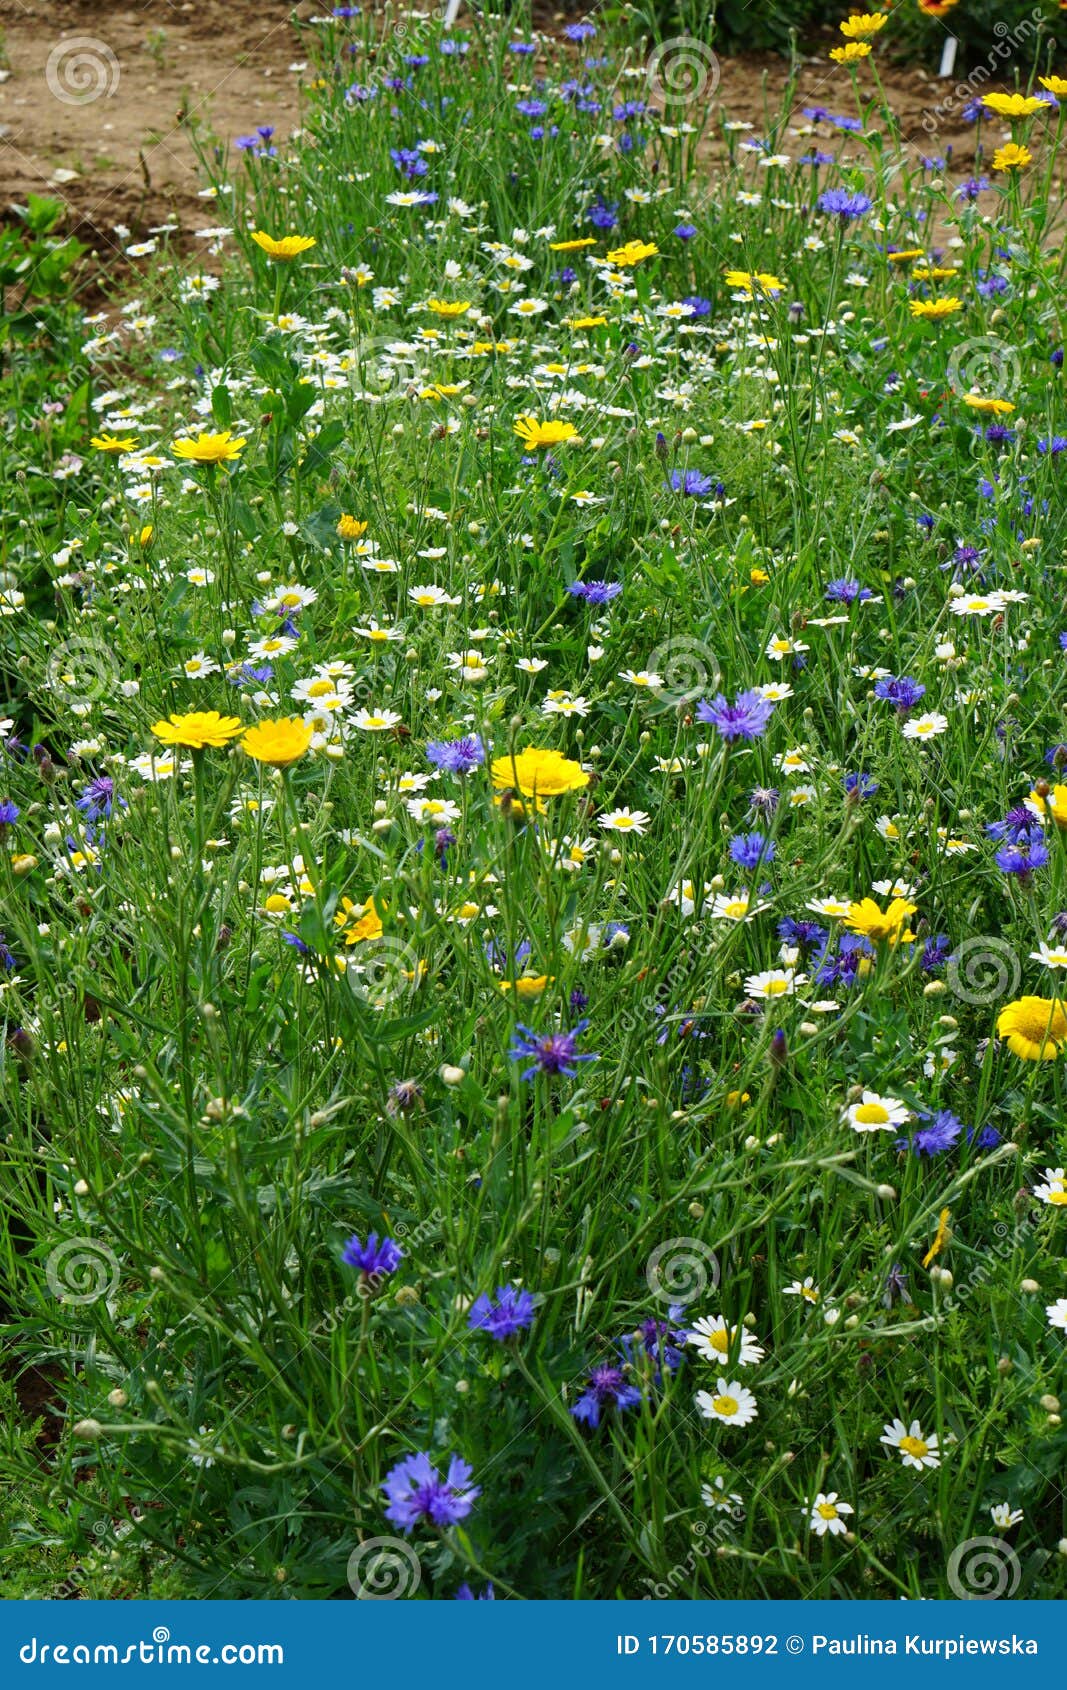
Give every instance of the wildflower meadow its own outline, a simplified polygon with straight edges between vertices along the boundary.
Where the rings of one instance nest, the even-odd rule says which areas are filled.
[[[196,131],[203,223],[190,244],[165,220],[125,237],[122,266],[87,300],[88,256],[46,194],[29,199],[0,231],[3,548],[0,575],[0,1194],[0,1515],[5,1584],[16,1596],[474,1599],[1062,1597],[1067,1591],[1067,1378],[1067,555],[1063,167],[1067,54],[1057,7],[1011,12],[1011,56],[975,46],[945,88],[970,127],[966,155],[899,121],[882,76],[892,54],[951,7],[908,3],[827,20],[817,101],[755,96],[740,116],[719,99],[715,33],[620,7],[561,16],[332,7],[302,23],[300,124]]]

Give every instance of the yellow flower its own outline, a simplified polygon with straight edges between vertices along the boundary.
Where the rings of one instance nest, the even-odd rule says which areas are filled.
[[[847,38],[855,40],[875,35],[883,28],[887,20],[885,13],[853,14],[839,25],[840,32]]]
[[[1039,81],[1042,87],[1056,96],[1062,96],[1067,95],[1067,79],[1054,75],[1046,77],[1040,77]]]
[[[829,55],[832,60],[839,63],[846,63],[856,61],[870,55],[872,51],[869,41],[853,40],[844,45],[831,49]]]
[[[436,315],[442,318],[454,319],[462,316],[471,308],[471,301],[447,301],[437,298],[431,298],[427,303],[427,309]]]
[[[554,978],[546,975],[535,976],[525,975],[513,981],[503,980],[498,982],[499,990],[505,994],[512,992],[520,999],[529,999],[539,997]]]
[[[916,911],[917,905],[900,898],[892,899],[884,913],[874,899],[868,897],[850,904],[845,924],[851,930],[875,942],[886,942],[892,945],[913,940],[915,936],[907,927],[907,918]]]
[[[890,251],[885,255],[888,262],[893,263],[899,263],[912,262],[925,256],[922,249],[903,249],[905,250]]]
[[[940,1212],[937,1231],[934,1239],[922,1262],[923,1269],[928,1266],[951,1239],[951,1234],[948,1224],[950,1213],[949,1208],[943,1208]]]
[[[344,942],[348,946],[381,938],[384,931],[382,921],[372,896],[365,904],[357,905],[346,896],[334,916],[335,925],[344,930]]]
[[[1061,1001],[1034,996],[1025,996],[1008,1004],[1000,1013],[997,1020],[997,1034],[1006,1040],[1010,1049],[1024,1061],[1056,1060],[1067,1040],[1067,1014]]]
[[[1050,815],[1059,828],[1067,830],[1067,785],[1057,784],[1044,796],[1036,790],[1030,792],[1029,798],[1031,807],[1035,808],[1042,815]]]
[[[221,715],[216,711],[175,714],[152,725],[151,732],[163,743],[194,750],[202,750],[209,747],[219,749],[242,733],[244,725],[239,718]]]
[[[220,433],[201,433],[195,438],[181,438],[173,443],[172,450],[176,457],[201,465],[211,465],[236,460],[246,442],[244,437],[233,439],[230,429]]]
[[[367,532],[368,523],[347,514],[341,514],[336,527],[336,533],[343,539],[359,539]]]
[[[957,266],[937,266],[917,265],[911,273],[914,280],[946,280],[958,274]]]
[[[750,584],[754,586],[762,586],[768,584],[770,577],[769,572],[760,567],[755,567],[750,570],[749,575]]]
[[[608,320],[605,316],[592,316],[569,320],[569,326],[576,330],[585,330],[605,326]]]
[[[1008,414],[1014,411],[1015,407],[1013,403],[1004,399],[996,397],[986,397],[972,392],[963,395],[963,402],[972,408],[986,414]]]
[[[994,170],[1002,172],[1022,170],[1032,163],[1034,157],[1026,147],[1012,142],[1002,146],[995,151],[992,164]]]
[[[151,524],[142,526],[138,536],[138,542],[142,547],[146,547],[151,543],[154,533],[154,528]]]
[[[649,243],[638,240],[631,240],[623,246],[608,252],[607,257],[608,262],[618,268],[631,268],[659,252],[658,246],[654,243]]]
[[[261,231],[254,231],[251,237],[271,261],[282,262],[291,261],[317,244],[315,238],[296,235],[289,235],[277,239]]]
[[[550,243],[549,250],[556,252],[567,252],[579,250],[595,245],[597,240],[593,237],[584,237],[558,242]]]
[[[515,420],[514,431],[529,450],[560,445],[578,438],[578,431],[571,423],[555,420],[540,420],[530,415],[522,415]]]
[[[39,859],[31,853],[22,853],[11,856],[10,863],[13,874],[19,877],[25,876],[38,866]]]
[[[543,798],[560,795],[589,785],[589,776],[576,761],[566,758],[559,751],[528,746],[520,753],[494,759],[491,770],[493,785],[499,789],[516,788],[526,796]]]
[[[768,297],[781,292],[784,285],[776,276],[768,273],[750,273],[738,270],[727,270],[724,275],[724,280],[728,286],[745,291],[751,296],[758,292]]]
[[[126,453],[136,450],[138,442],[135,437],[125,436],[114,436],[106,432],[99,436],[92,436],[90,444],[98,451],[109,453]]]
[[[946,297],[930,301],[920,300],[913,300],[908,303],[912,316],[921,319],[939,319],[955,313],[962,309],[962,302],[957,296],[946,296]]]
[[[246,729],[242,739],[242,748],[257,761],[277,767],[287,767],[305,755],[311,743],[312,729],[298,717],[265,719]]]
[[[1016,119],[1030,116],[1045,106],[1046,102],[1034,96],[1026,96],[1016,93],[991,93],[982,97],[982,104],[987,110],[1005,118]]]

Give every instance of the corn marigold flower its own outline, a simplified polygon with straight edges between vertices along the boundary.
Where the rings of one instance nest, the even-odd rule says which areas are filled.
[[[655,242],[644,242],[640,240],[631,240],[620,247],[608,252],[607,257],[608,262],[618,268],[633,268],[648,258],[658,254],[659,249]]]
[[[541,420],[531,415],[524,414],[518,417],[514,424],[514,430],[528,450],[534,450],[558,446],[576,440],[579,432],[571,423],[555,419]]]
[[[243,437],[233,439],[230,429],[219,433],[200,432],[195,438],[187,437],[177,439],[171,448],[175,456],[198,465],[209,466],[238,459],[246,442]]]
[[[981,102],[986,110],[1008,119],[1017,119],[1027,117],[1045,108],[1046,102],[1035,96],[1026,96],[1019,93],[993,92],[982,96]]]
[[[852,931],[874,942],[884,942],[893,946],[912,941],[916,935],[907,928],[907,918],[917,910],[916,904],[900,898],[893,898],[884,912],[874,899],[868,897],[850,904],[845,924]]]
[[[546,798],[585,788],[589,783],[589,776],[576,761],[566,758],[558,751],[527,746],[522,752],[494,759],[491,768],[492,783],[499,790],[516,787],[524,796]]]
[[[852,40],[843,45],[831,49],[829,55],[832,60],[839,63],[851,63],[869,56],[872,51],[871,42],[863,40]]]
[[[1067,79],[1054,75],[1039,78],[1040,85],[1049,92],[1058,97],[1067,96]]]
[[[251,238],[269,259],[275,262],[289,262],[316,246],[316,238],[291,234],[280,238],[275,238],[262,231],[253,231]]]
[[[99,452],[116,454],[134,452],[139,444],[135,436],[116,436],[106,432],[98,436],[91,437],[90,445]]]
[[[973,391],[963,395],[963,403],[975,410],[985,414],[1008,414],[1014,411],[1016,407],[1012,402],[995,396],[983,396]]]
[[[774,298],[784,290],[784,284],[775,276],[769,273],[751,273],[739,270],[728,269],[724,274],[724,280],[727,286],[743,291],[751,297],[759,294],[769,298]]]
[[[456,319],[466,314],[471,308],[471,301],[447,301],[436,297],[428,300],[425,308],[433,314],[444,319]]]
[[[876,13],[853,14],[839,24],[840,33],[850,40],[860,40],[879,33],[887,21],[886,13]]]
[[[340,538],[350,540],[360,539],[367,531],[368,523],[348,514],[342,514],[336,525],[336,531]]]
[[[993,153],[992,168],[999,172],[1011,172],[1023,170],[1033,162],[1033,156],[1027,147],[1011,142],[1000,147]]]
[[[997,1032],[1016,1056],[1025,1061],[1048,1061],[1057,1059],[1067,1041],[1067,1011],[1062,1000],[1036,996],[1024,996],[1008,1004],[998,1015]]]
[[[383,923],[372,896],[365,904],[356,905],[350,898],[344,897],[334,916],[334,924],[343,931],[344,942],[348,947],[363,942],[374,941],[382,937],[384,930]]]
[[[287,767],[304,756],[311,745],[312,728],[299,717],[265,719],[247,728],[242,738],[242,749],[256,761],[280,768]]]
[[[963,310],[963,303],[957,296],[948,296],[934,300],[911,300],[908,305],[912,316],[919,319],[938,320]]]
[[[152,725],[151,731],[162,743],[199,751],[208,748],[222,749],[227,742],[240,736],[246,727],[237,717],[223,716],[217,711],[175,714]]]

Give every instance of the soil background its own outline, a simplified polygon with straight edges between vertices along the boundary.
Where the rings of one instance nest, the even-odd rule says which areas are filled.
[[[186,120],[195,119],[224,142],[273,124],[279,143],[299,122],[302,61],[306,48],[291,22],[294,13],[306,18],[331,8],[293,0],[148,0],[140,5],[107,4],[104,0],[0,0],[3,57],[0,63],[0,217],[32,192],[62,199],[69,208],[66,230],[91,244],[102,260],[121,260],[123,247],[160,223],[177,223],[191,242],[196,230],[224,220],[210,201],[198,198],[199,181]],[[882,78],[905,135],[922,154],[953,148],[955,165],[964,165],[973,153],[973,129],[962,123],[954,80],[938,80],[934,66],[897,67],[882,59]],[[731,118],[751,120],[758,135],[787,81],[787,64],[771,54],[723,58],[716,99]],[[848,75],[826,59],[826,45],[819,45],[802,65],[795,104],[797,124],[803,104],[820,103],[851,115],[855,108]],[[105,92],[93,100],[79,99],[75,70],[78,37],[87,42],[105,82]],[[534,5],[535,24],[545,32],[558,30],[576,10]],[[783,143],[796,156],[811,144],[788,134]],[[923,117],[941,105],[936,129],[924,128]],[[62,99],[52,91],[58,77],[71,83]],[[129,236],[115,234],[116,224],[129,229]]]

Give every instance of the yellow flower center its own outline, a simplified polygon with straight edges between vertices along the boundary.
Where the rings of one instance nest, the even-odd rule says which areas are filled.
[[[817,1504],[816,1511],[823,1520],[832,1520],[838,1518],[838,1510],[834,1504],[827,1502]]]
[[[918,1459],[924,1458],[928,1452],[928,1445],[923,1439],[908,1435],[900,1440],[899,1448],[908,1454]]]
[[[881,1125],[889,1124],[889,1113],[882,1104],[865,1103],[860,1105],[855,1112],[855,1120],[864,1124]]]
[[[718,1395],[713,1400],[713,1407],[716,1413],[722,1416],[731,1417],[738,1412],[739,1405],[736,1399],[728,1395]]]

